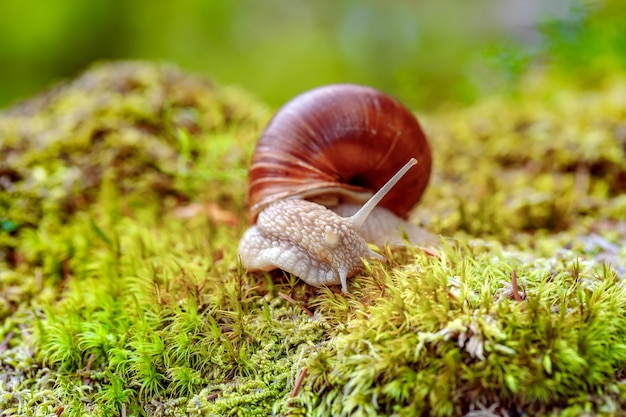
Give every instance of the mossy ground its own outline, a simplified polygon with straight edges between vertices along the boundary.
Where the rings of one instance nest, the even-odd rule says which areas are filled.
[[[335,288],[314,289],[283,273],[246,273],[237,262],[236,247],[245,227],[246,168],[256,137],[271,115],[265,107],[241,91],[222,88],[171,67],[137,63],[114,63],[95,67],[74,81],[0,114],[0,415],[421,415],[626,414],[626,286],[626,76],[605,79],[593,89],[572,88],[544,75],[528,76],[519,96],[486,98],[470,108],[421,116],[436,155],[434,179],[412,219],[444,237],[433,255],[418,248],[383,249],[390,261],[386,264],[373,263],[350,283],[350,296]]]

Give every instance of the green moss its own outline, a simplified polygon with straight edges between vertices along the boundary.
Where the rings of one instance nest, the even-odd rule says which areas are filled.
[[[446,249],[440,261],[417,254],[410,266],[394,265],[395,271],[383,296],[373,306],[355,303],[353,316],[343,334],[339,334],[320,352],[315,353],[309,361],[309,382],[302,401],[312,415],[397,414],[463,415],[480,404],[497,404],[498,410],[514,410],[531,414],[539,413],[546,405],[565,404],[573,394],[588,390],[593,392],[610,384],[619,384],[614,373],[626,363],[626,345],[622,340],[626,327],[626,288],[608,268],[582,273],[579,265],[564,265],[551,273],[524,266],[513,256],[493,251],[477,254],[469,249]],[[524,283],[524,302],[515,301],[511,294],[511,277],[514,267]],[[354,297],[359,300],[361,294],[355,290]]]
[[[479,412],[541,414],[621,413],[626,409],[626,388],[621,379],[626,363],[626,290],[622,281],[626,273],[626,201],[623,197],[625,81],[616,76],[595,92],[567,89],[550,79],[529,79],[526,94],[515,99],[490,98],[468,109],[424,116],[436,159],[433,183],[413,219],[446,236],[434,257],[417,248],[384,249],[388,264],[372,263],[350,283],[350,296],[335,288],[314,289],[281,272],[248,274],[237,261],[236,247],[245,225],[245,169],[255,138],[270,114],[245,94],[218,86],[170,67],[136,63],[98,65],[73,81],[0,115],[0,190],[0,340],[0,409],[7,415],[140,415],[475,415]],[[296,380],[305,368],[307,374],[292,398]]]
[[[499,241],[516,242],[521,231],[547,230],[552,232],[571,229],[587,219],[624,219],[624,192],[626,188],[626,151],[624,147],[624,126],[626,83],[623,77],[616,76],[605,80],[595,91],[580,91],[564,85],[558,79],[530,77],[520,87],[526,94],[515,99],[494,97],[485,99],[471,108],[427,117],[427,129],[432,136],[438,170],[427,193],[426,210],[436,212],[439,217],[432,220],[433,226],[445,234],[451,234],[460,229],[474,235],[497,237]]]

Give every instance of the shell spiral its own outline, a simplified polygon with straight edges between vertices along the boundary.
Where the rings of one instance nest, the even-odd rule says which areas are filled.
[[[381,201],[381,205],[404,219],[421,197],[428,183],[431,171],[431,150],[419,123],[412,113],[398,101],[373,88],[349,84],[337,84],[314,89],[297,96],[282,107],[269,123],[258,141],[249,170],[249,193],[250,217],[253,222],[261,210],[274,201],[290,198],[300,198],[322,202],[327,201],[361,203],[376,191],[411,157],[418,159],[418,165]]]

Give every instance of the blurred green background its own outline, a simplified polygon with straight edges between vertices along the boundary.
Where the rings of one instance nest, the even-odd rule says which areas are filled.
[[[379,1],[323,0],[312,2],[277,0],[152,0],[0,0],[0,107],[4,107],[62,79],[75,75],[94,61],[113,59],[144,59],[174,62],[185,69],[209,75],[221,84],[236,84],[251,91],[269,104],[277,106],[301,91],[324,83],[351,82],[368,84],[390,92],[414,107],[427,108],[453,102],[469,102],[485,92],[509,88],[528,66],[557,62],[551,67],[590,83],[606,72],[626,68],[626,1],[522,0]]]

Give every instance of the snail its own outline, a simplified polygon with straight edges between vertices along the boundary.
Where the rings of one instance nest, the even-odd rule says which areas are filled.
[[[246,231],[239,244],[239,253],[243,266],[249,270],[270,270],[278,268],[291,273],[313,286],[341,284],[343,292],[348,293],[347,279],[364,269],[363,259],[386,259],[370,249],[367,242],[381,246],[387,243],[401,243],[407,236],[412,243],[430,242],[432,235],[406,221],[409,212],[421,197],[427,185],[431,170],[431,151],[425,136],[416,118],[398,101],[373,88],[350,84],[336,84],[317,88],[297,96],[282,107],[271,120],[258,141],[249,170],[249,191],[250,223],[256,223]]]

